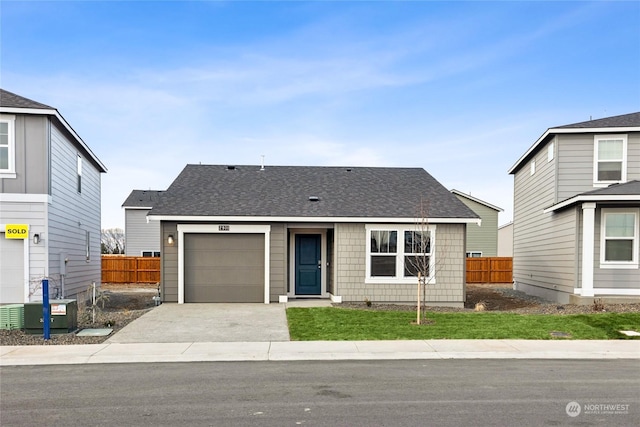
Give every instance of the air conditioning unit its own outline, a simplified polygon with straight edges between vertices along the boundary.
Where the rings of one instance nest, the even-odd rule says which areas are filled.
[[[22,329],[24,324],[24,304],[10,304],[6,305],[0,306],[0,329],[8,330],[17,329]]]

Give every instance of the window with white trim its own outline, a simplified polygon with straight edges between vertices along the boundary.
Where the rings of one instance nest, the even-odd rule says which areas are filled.
[[[547,161],[550,162],[554,159],[555,149],[555,145],[554,141],[551,141],[548,146],[547,157]]]
[[[482,256],[482,252],[480,251],[469,251],[471,252],[466,252],[466,257],[471,258],[483,257]]]
[[[160,252],[158,251],[141,251],[141,256],[144,257],[160,257]]]
[[[639,242],[638,233],[639,225],[638,221],[640,209],[602,209],[600,261],[602,268],[638,268],[638,254]]]
[[[85,231],[85,252],[86,260],[88,263],[91,259],[91,246],[90,231]]]
[[[536,163],[535,159],[531,161],[530,166],[530,175],[534,175],[536,170]]]
[[[596,135],[594,138],[594,183],[596,186],[601,185],[605,186],[615,183],[626,182],[627,164],[627,135]]]
[[[77,192],[81,194],[82,186],[82,158],[78,153],[77,158]]]
[[[15,116],[5,115],[0,115],[0,177],[5,178],[15,178]]]
[[[423,230],[413,225],[402,226],[390,225],[367,225],[367,252],[366,281],[370,283],[415,283],[419,271],[425,271],[429,273],[427,279],[432,281],[434,260],[433,252],[435,231],[435,226],[429,226]]]

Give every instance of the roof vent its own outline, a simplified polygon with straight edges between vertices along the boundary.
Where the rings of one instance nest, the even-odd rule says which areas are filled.
[[[230,165],[228,165],[227,168],[227,170],[235,170],[236,168],[236,166]]]
[[[318,196],[309,196],[309,201],[314,202],[316,202],[320,200]]]
[[[350,168],[346,168],[347,173],[348,172],[351,172],[353,170]]]

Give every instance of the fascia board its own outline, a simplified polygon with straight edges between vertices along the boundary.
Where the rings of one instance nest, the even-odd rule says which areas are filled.
[[[509,170],[507,174],[514,174],[516,169],[519,169],[524,160],[533,152],[537,150],[538,146],[551,134],[563,134],[596,133],[609,133],[632,132],[640,132],[640,127],[602,127],[600,128],[549,128],[518,160]]]
[[[150,220],[164,221],[189,222],[210,222],[214,221],[221,222],[315,222],[358,223],[419,223],[425,221],[421,218],[397,218],[365,217],[280,217],[258,216],[191,216],[169,215],[147,215]],[[429,218],[425,220],[429,223],[452,224],[474,224],[481,225],[481,219],[477,218]]]
[[[550,213],[571,205],[574,204],[586,202],[618,202],[623,201],[636,202],[640,202],[640,195],[584,195],[571,198],[559,203],[549,207],[543,210],[543,213]]]
[[[44,109],[24,108],[2,107],[0,110],[1,113],[28,114],[41,115],[46,115],[55,116],[64,127],[74,138],[84,150],[88,153],[91,158],[99,167],[101,172],[106,173],[107,171],[106,167],[64,118],[56,109]]]

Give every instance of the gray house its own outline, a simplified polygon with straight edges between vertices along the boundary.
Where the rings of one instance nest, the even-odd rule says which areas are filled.
[[[187,165],[150,211],[149,218],[160,222],[162,241],[161,281],[164,301],[181,303],[198,302],[285,302],[291,298],[325,298],[334,301],[374,301],[415,302],[417,282],[411,263],[417,256],[426,255],[430,269],[428,303],[461,307],[465,299],[465,226],[480,222],[477,216],[424,170],[418,168],[310,167]],[[429,204],[428,216],[420,216],[421,201]],[[418,254],[418,242],[428,242]]]
[[[589,303],[595,298],[627,301],[640,299],[639,234],[640,222],[640,112],[549,128],[522,156],[508,172],[514,175],[513,272],[515,286],[520,290],[561,302]]]
[[[125,235],[126,239],[125,254],[129,256],[160,257],[160,225],[158,221],[149,221],[147,215],[160,196],[162,195],[163,191],[153,190],[133,190],[122,205],[125,212]]]
[[[503,209],[460,191],[454,189],[450,191],[463,203],[478,215],[482,220],[481,225],[469,225],[467,228],[467,246],[466,253],[467,257],[493,257],[497,256],[498,248],[498,215]]]
[[[84,290],[93,282],[100,284],[101,274],[100,242],[101,218],[101,175],[107,169],[55,108],[48,106],[0,89],[0,303],[22,303],[41,299],[41,282],[44,277],[50,279],[51,297],[71,297]]]

